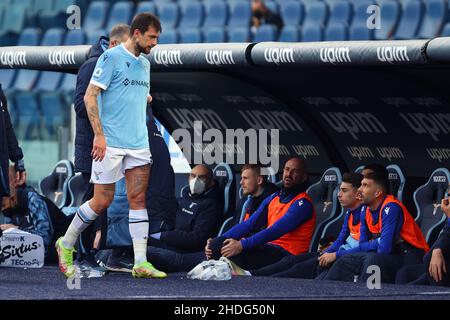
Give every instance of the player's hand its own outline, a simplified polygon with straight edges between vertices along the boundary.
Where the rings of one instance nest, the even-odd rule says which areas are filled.
[[[223,243],[223,245],[221,251],[222,256],[229,258],[237,255],[243,251],[243,248],[241,242],[230,238],[231,239],[226,239]]]
[[[93,158],[94,161],[102,161],[104,158],[106,151],[106,140],[104,135],[95,135],[94,137],[93,144],[93,148],[91,154]]]
[[[151,103],[153,99],[151,95],[148,95],[147,98],[147,103],[150,104]]]
[[[321,267],[325,267],[331,264],[332,263],[336,260],[336,253],[325,253],[321,255],[318,260],[319,260],[319,264]]]
[[[441,205],[441,209],[445,214],[446,216],[450,218],[450,198],[448,197],[443,199],[442,198]]]
[[[212,240],[212,238],[209,238],[207,241],[207,243],[205,247],[205,255],[208,261],[209,260],[212,258],[212,251],[209,246]]]
[[[441,249],[437,248],[432,251],[432,256],[429,267],[429,273],[432,278],[437,282],[441,281],[444,273],[447,273],[444,257],[442,253]]]

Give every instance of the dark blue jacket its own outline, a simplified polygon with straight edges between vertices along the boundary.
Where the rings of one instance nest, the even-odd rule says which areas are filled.
[[[150,233],[173,229],[177,208],[177,200],[175,196],[175,176],[174,171],[170,163],[171,160],[169,151],[165,141],[155,123],[151,107],[149,106],[147,110],[148,117],[147,122],[149,141],[153,161],[146,196],[147,209],[149,218],[149,227]]]
[[[443,230],[436,241],[433,246],[433,249],[438,248],[442,249],[442,250],[447,252],[447,256],[449,254],[450,250],[450,218],[447,218],[447,220]],[[450,269],[446,271],[450,272]]]
[[[176,215],[175,230],[162,232],[160,239],[167,245],[181,251],[196,251],[203,250],[207,239],[216,236],[223,212],[223,208],[220,201],[219,189],[216,184],[201,195],[191,195],[188,187],[184,191],[182,197],[178,199],[178,208]]]
[[[108,47],[108,38],[102,36],[96,44],[90,50],[88,59],[83,63],[79,69],[77,77],[76,87],[74,95],[74,104],[76,116],[75,156],[75,172],[91,173],[92,159],[91,154],[94,136],[94,134],[89,120],[84,102],[84,97],[97,61],[100,56]]]
[[[22,150],[19,146],[11,121],[7,106],[7,102],[0,83],[0,196],[9,195],[9,185],[8,172],[9,160],[15,162],[23,158],[23,154]]]
[[[238,224],[243,210],[248,213],[249,217],[254,213],[265,199],[273,194],[279,190],[276,185],[270,182],[267,182],[264,187],[262,194],[258,196],[252,197],[251,201],[247,204],[248,208],[243,208],[247,201],[248,197],[245,196],[241,199],[239,201],[236,207],[232,225]],[[257,233],[268,226],[262,224],[260,229],[256,230]]]

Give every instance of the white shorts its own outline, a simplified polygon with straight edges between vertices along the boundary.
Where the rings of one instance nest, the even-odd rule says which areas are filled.
[[[152,156],[149,148],[143,149],[127,149],[108,147],[107,146],[105,156],[102,161],[92,161],[92,170],[90,182],[96,184],[109,184],[114,183],[123,178],[126,170],[145,165],[152,164]]]

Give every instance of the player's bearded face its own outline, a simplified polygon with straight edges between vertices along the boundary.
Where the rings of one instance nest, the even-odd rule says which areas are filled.
[[[157,40],[159,36],[159,32],[157,32],[154,28],[150,27],[148,28],[150,29],[143,34],[139,34],[139,35],[136,42],[136,47],[139,51],[140,53],[149,54],[152,48],[157,45]]]

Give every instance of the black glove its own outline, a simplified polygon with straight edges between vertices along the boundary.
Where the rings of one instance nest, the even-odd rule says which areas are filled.
[[[17,161],[16,161],[14,165],[15,171],[18,172],[22,172],[26,171],[25,168],[24,164],[24,160],[22,159]]]

